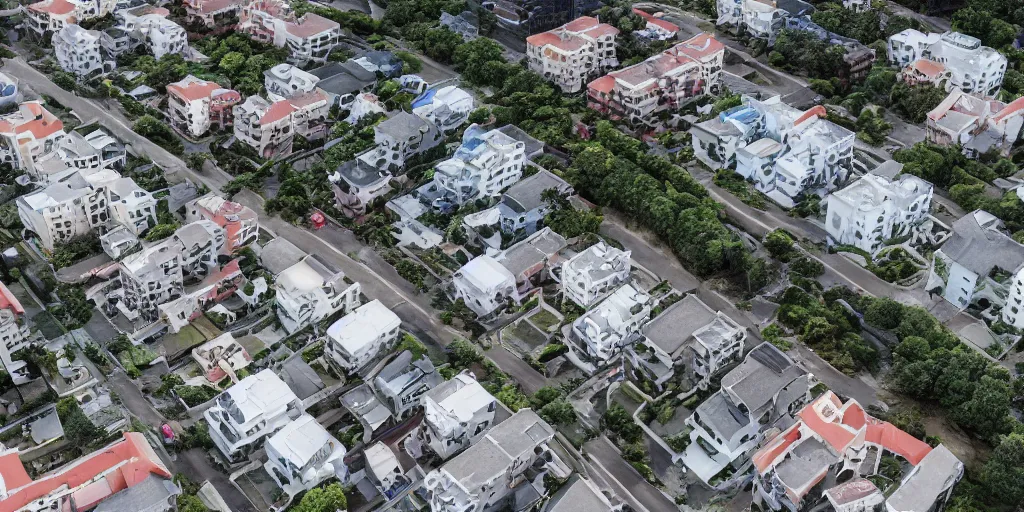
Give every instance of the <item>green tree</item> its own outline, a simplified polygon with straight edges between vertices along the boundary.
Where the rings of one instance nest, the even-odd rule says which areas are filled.
[[[788,261],[793,250],[793,239],[781,229],[776,229],[766,235],[764,242],[764,247],[771,256],[782,261]]]
[[[858,131],[857,137],[871,145],[878,146],[882,145],[893,128],[891,124],[885,121],[882,117],[878,115],[871,109],[865,109],[862,110],[856,122],[856,127]]]
[[[343,511],[347,509],[347,499],[344,490],[339,483],[335,482],[325,486],[312,489],[306,493],[298,504],[291,508],[292,512],[332,512]]]
[[[535,410],[539,410],[546,405],[562,397],[562,393],[559,389],[549,386],[544,386],[537,391],[531,398],[531,405]]]
[[[557,399],[544,406],[538,411],[538,415],[548,423],[554,425],[569,425],[576,421],[576,416],[574,408],[569,402],[563,399]]]
[[[453,61],[466,79],[471,83],[478,85],[498,85],[507,77],[500,69],[495,67],[495,63],[504,65],[503,48],[496,42],[487,38],[478,38],[460,45],[453,54]]]
[[[981,479],[990,494],[1002,503],[1009,504],[1016,504],[1024,500],[1024,433],[1014,432],[1002,438],[984,465],[981,475]]]
[[[53,74],[52,82],[61,88],[68,91],[75,91],[77,83],[77,80],[74,74],[63,71],[58,71]]]
[[[864,319],[870,324],[883,329],[894,329],[898,327],[903,317],[904,310],[904,306],[898,302],[886,297],[882,297],[874,301],[865,312]]]

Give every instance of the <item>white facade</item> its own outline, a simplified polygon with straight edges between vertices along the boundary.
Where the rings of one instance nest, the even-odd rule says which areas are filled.
[[[235,339],[229,331],[193,349],[191,353],[192,357],[203,371],[208,381],[215,384],[221,381],[225,376],[229,376],[234,383],[238,381],[236,374],[251,363],[251,357],[246,351]]]
[[[359,304],[360,285],[346,278],[342,272],[330,269],[315,256],[310,255],[278,274],[274,283],[277,315],[287,332],[292,333],[312,323],[318,322],[340,311],[349,312]]]
[[[615,38],[619,31],[614,27],[589,16],[584,16],[555,29],[528,37],[526,57],[530,69],[552,81],[566,93],[574,93],[582,90],[587,80],[597,74],[617,67],[619,63],[615,51]]]
[[[447,460],[460,451],[470,446],[483,436],[492,423],[497,405],[494,397],[489,393],[470,375],[464,371],[431,390],[421,397],[421,403],[424,410],[424,420],[417,435],[418,441],[426,445],[443,460]]]
[[[231,123],[232,107],[241,101],[241,95],[236,91],[224,88],[214,82],[203,80],[189,74],[183,80],[167,85],[168,101],[167,111],[170,123],[175,128],[189,136],[198,138],[204,136],[215,124],[222,129]]]
[[[446,134],[455,130],[466,122],[474,108],[474,99],[467,91],[456,86],[446,86],[435,90],[428,90],[414,100],[411,105],[413,113],[431,122]]]
[[[104,16],[114,11],[117,4],[116,0],[44,0],[27,6],[26,13],[26,27],[38,36],[43,37],[47,32],[54,33],[66,26],[76,24],[87,20]]]
[[[475,258],[462,267],[453,275],[452,284],[455,299],[463,299],[466,305],[481,318],[489,317],[499,311],[510,301],[518,303],[520,297],[517,289],[515,276],[491,256],[482,255]]]
[[[293,496],[299,492],[308,490],[331,478],[336,478],[343,483],[347,482],[348,472],[343,460],[346,454],[346,448],[310,415],[304,414],[297,419],[287,424],[266,441],[267,461],[264,465],[265,470],[288,495]]]
[[[290,52],[289,61],[298,65],[326,62],[328,54],[338,45],[341,34],[341,26],[336,22],[313,13],[307,13],[300,18],[293,20],[276,19],[274,23],[274,45],[281,47],[286,47]]]
[[[773,41],[778,32],[784,27],[787,14],[785,10],[779,8],[776,1],[740,0],[717,0],[717,11],[719,15],[716,25],[729,25],[734,26],[755,37]]]
[[[209,425],[209,433],[219,451],[231,462],[239,461],[263,445],[263,440],[299,418],[302,414],[301,402],[286,384],[269,368],[241,380],[215,399],[214,405],[204,412],[204,417]]]
[[[301,69],[291,64],[283,63],[271,68],[264,73],[266,91],[269,99],[276,101],[282,100],[313,91],[320,79],[316,76]]]
[[[56,60],[63,70],[74,74],[80,78],[111,71],[116,64],[107,58],[100,44],[100,32],[81,28],[78,24],[64,26],[52,36],[52,44]]]
[[[127,154],[124,145],[103,129],[99,128],[83,136],[75,130],[62,139],[57,148],[57,157],[65,164],[66,169],[42,176],[43,181],[50,183],[61,180],[75,171],[79,171],[84,175],[90,175],[105,168],[120,169],[126,164]],[[38,170],[50,170],[41,168]]]
[[[63,122],[44,107],[41,101],[21,102],[17,111],[0,117],[0,161],[11,164],[15,169],[25,170],[35,178],[46,174],[36,168],[37,164],[53,157],[60,141],[64,139],[66,135],[63,129]]]
[[[871,9],[871,2],[868,0],[843,0],[843,5],[845,9],[851,10],[855,12],[863,12]]]
[[[742,105],[722,113],[716,118],[693,125],[689,133],[693,134],[695,157],[713,169],[732,168],[743,177],[754,182],[755,187],[785,207],[792,207],[802,194],[827,192],[845,182],[852,168],[855,133],[827,120],[824,107],[816,106],[804,112],[783,103],[778,96],[761,101],[744,95]]]
[[[355,309],[328,327],[325,354],[346,372],[355,372],[365,366],[393,345],[400,335],[401,322],[397,315],[377,300],[373,300]]]
[[[291,155],[294,136],[291,113],[296,109],[286,100],[277,101],[272,103],[257,95],[246,97],[245,101],[234,106],[233,115],[234,136],[240,141],[252,147],[262,158],[273,158]]]
[[[185,204],[185,220],[190,223],[202,220],[207,220],[216,224],[224,230],[227,240],[221,252],[224,255],[230,255],[239,249],[256,241],[259,233],[258,215],[251,209],[241,204],[227,200],[220,196],[211,193]]]
[[[887,47],[888,61],[902,69],[921,58],[941,63],[950,74],[946,84],[947,92],[957,88],[969,93],[989,97],[997,95],[1001,86],[1007,66],[1007,58],[997,51],[989,47],[982,46],[979,39],[958,32],[934,33],[925,34],[913,29],[908,29],[890,36]]]
[[[838,244],[852,245],[874,255],[882,247],[884,241],[907,234],[912,227],[924,219],[929,213],[933,189],[931,184],[912,175],[904,174],[894,181],[872,174],[868,174],[845,188],[828,195],[825,227],[831,240]]]
[[[622,251],[601,241],[574,256],[562,264],[561,285],[563,293],[576,304],[585,309],[627,280],[631,270],[631,251]]]
[[[654,305],[650,295],[628,283],[619,287],[603,301],[572,324],[572,332],[567,346],[574,357],[569,358],[587,372],[591,372],[609,361],[638,339],[641,327],[650,319],[651,309]]]
[[[503,190],[521,179],[525,158],[525,144],[512,138],[496,129],[485,132],[482,128],[475,124],[467,128],[460,146],[450,158],[436,164],[433,182],[426,187],[433,189],[431,195],[439,196],[434,200],[435,206],[445,203],[460,205],[478,198],[497,197]]]
[[[28,370],[26,362],[13,360],[10,355],[30,345],[29,335],[30,331],[25,310],[18,299],[4,284],[0,282],[0,362],[8,373],[14,380],[16,384],[20,384],[22,378],[28,378]]]
[[[375,147],[364,157],[373,167],[395,173],[404,169],[408,159],[436,147],[443,142],[443,134],[433,123],[414,114],[401,111],[395,115],[381,122],[374,127],[374,137]]]
[[[131,36],[135,40],[146,46],[157,60],[167,54],[182,54],[188,47],[187,34],[181,26],[166,18],[166,12],[153,12],[147,8],[142,10],[128,9],[130,10],[119,11],[118,15],[122,18],[122,26]],[[146,12],[137,16],[137,12]]]
[[[935,144],[946,145],[958,144],[962,146],[964,154],[970,157],[975,157],[994,149],[1006,157],[1019,138],[1024,124],[1024,99],[1019,98],[1008,104],[995,100],[988,100],[978,96],[973,96],[958,89],[953,89],[949,96],[927,114],[926,131],[927,140]]]

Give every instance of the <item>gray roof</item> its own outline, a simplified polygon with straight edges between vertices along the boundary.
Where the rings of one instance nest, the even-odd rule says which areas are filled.
[[[309,72],[319,78],[317,87],[329,93],[337,95],[354,94],[376,82],[375,74],[353,62],[349,61],[342,63],[332,62]]]
[[[36,444],[61,437],[64,433],[59,417],[55,409],[43,416],[30,423],[31,437]]]
[[[717,317],[715,312],[694,295],[688,295],[681,300],[672,305],[644,326],[642,332],[650,342],[662,349],[668,354],[673,356],[697,330],[711,323]]]
[[[816,438],[810,437],[796,445],[783,461],[775,467],[776,474],[783,483],[792,488],[801,488],[839,459],[838,455],[828,446]]]
[[[180,489],[171,481],[151,474],[141,482],[117,493],[102,501],[92,512],[122,512],[126,511],[141,512],[164,512],[175,510],[174,497],[180,494]]]
[[[431,361],[425,357],[413,360],[413,353],[407,350],[397,356],[382,369],[374,379],[379,388],[381,384],[388,387],[396,396],[416,385],[421,384],[431,389],[443,382],[443,378],[437,373]]]
[[[708,425],[712,430],[726,440],[730,439],[750,422],[749,416],[741,411],[728,400],[723,392],[718,391],[698,406],[695,412],[704,424]]]
[[[781,390],[800,377],[807,375],[806,371],[772,344],[766,342],[754,348],[747,356],[743,362],[723,377],[721,383],[723,389],[728,388],[740,399],[752,413],[769,403]]]
[[[502,203],[506,205],[517,213],[529,212],[543,205],[542,193],[550,188],[563,192],[571,188],[567,182],[547,170],[542,170],[537,173],[516,183],[507,190],[502,199]]]
[[[566,239],[549,228],[545,228],[504,251],[496,260],[518,279],[522,274],[534,266],[551,258],[566,246]]]
[[[611,512],[611,508],[600,493],[577,474],[574,474],[566,484],[550,498],[546,512]]]
[[[386,178],[390,175],[386,171],[376,168],[360,159],[356,158],[342,164],[337,167],[336,171],[348,184],[358,187],[367,186]]]
[[[282,364],[280,375],[282,379],[301,401],[325,388],[325,384],[316,372],[300,357],[294,357]]]
[[[1024,247],[1005,234],[997,230],[983,227],[979,224],[974,213],[969,213],[952,224],[953,235],[942,245],[941,252],[959,264],[981,276],[986,276],[996,267],[1012,272],[1024,265]]]
[[[870,171],[870,174],[874,174],[892,180],[901,172],[904,166],[903,164],[892,160],[886,160]]]
[[[399,140],[404,141],[415,135],[420,134],[425,127],[428,133],[432,128],[436,130],[431,123],[416,115],[403,111],[399,111],[398,113],[380,123],[375,127],[375,131],[387,134]]]
[[[445,464],[443,468],[466,488],[475,489],[506,470],[515,458],[519,458],[552,438],[554,434],[553,429],[529,408],[519,411],[503,422],[493,427],[484,438]]]
[[[894,493],[888,499],[889,508],[900,511],[910,511],[917,512],[930,510],[940,494],[963,476],[963,463],[944,446],[940,444],[928,453],[916,467],[914,471]]]
[[[545,143],[531,136],[523,130],[517,126],[509,124],[502,127],[497,130],[514,140],[524,143],[525,147],[525,154],[527,158],[543,152]]]
[[[275,276],[299,262],[306,256],[306,253],[281,236],[272,240],[262,247],[260,255],[261,265]]]

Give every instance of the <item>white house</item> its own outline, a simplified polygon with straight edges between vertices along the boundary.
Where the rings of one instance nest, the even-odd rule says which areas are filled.
[[[451,133],[467,121],[474,108],[474,101],[472,95],[460,87],[450,85],[435,89],[429,89],[413,100],[411,104],[413,113],[431,122],[444,133]]]
[[[496,197],[506,188],[520,180],[525,160],[525,144],[496,129],[487,131],[475,124],[467,128],[464,134],[462,143],[451,158],[435,164],[433,181],[421,187],[417,192],[437,209],[445,205],[461,205],[478,198]]]
[[[92,30],[87,30],[76,24],[71,24],[63,27],[53,34],[51,42],[54,50],[54,55],[58,63],[63,70],[74,74],[80,78],[108,72],[114,69],[116,63],[105,54],[100,43],[100,32]]]
[[[908,234],[911,228],[925,218],[930,210],[933,188],[931,184],[912,175],[904,174],[894,181],[874,174],[867,174],[857,181],[827,196],[827,209],[825,227],[829,237],[836,244],[853,245],[873,255],[881,249],[884,241]]]
[[[955,87],[947,97],[926,116],[926,136],[928,141],[941,145],[958,144],[962,146],[964,154],[973,158],[990,150],[995,150],[1005,156],[1009,154],[1010,150],[1019,138],[1024,124],[1024,99],[1019,98],[1008,104],[994,99],[990,100],[968,94]]]
[[[543,470],[532,481],[524,475],[530,469],[538,466],[543,468],[546,460],[557,460],[557,456],[546,446],[554,436],[554,430],[531,409],[522,409],[484,434],[483,438],[460,454],[426,475],[423,482],[432,512],[467,512],[479,510],[500,509],[502,503],[513,495],[518,485],[530,485],[547,473]],[[554,462],[546,462],[549,468]]]
[[[274,284],[277,315],[287,332],[292,333],[310,324],[319,322],[336,313],[352,311],[359,303],[360,285],[351,281],[339,270],[333,269],[314,255],[308,255],[276,276]]]
[[[755,187],[785,207],[792,207],[801,196],[808,193],[822,194],[844,183],[851,172],[855,133],[825,119],[827,111],[820,104],[804,112],[783,103],[778,96],[760,101],[745,95],[741,105],[723,112],[716,118],[693,125],[690,131],[693,137],[695,157],[713,169],[734,168],[738,174],[754,182]]]
[[[105,168],[120,169],[124,167],[127,159],[127,153],[124,145],[102,128],[98,128],[84,135],[74,130],[61,140],[57,149],[57,156],[67,168],[41,177],[46,182],[51,183],[61,180],[75,171],[79,171],[84,175],[92,174]]]
[[[158,8],[145,4],[135,8],[122,10],[116,12],[121,21],[120,28],[127,32],[133,41],[145,46],[153,55],[157,59],[169,54],[182,54],[188,47],[188,41],[186,31],[181,26],[167,18],[169,11],[164,8]]]
[[[651,309],[654,305],[651,296],[645,292],[637,289],[633,284],[627,283],[621,286],[594,308],[573,322],[566,346],[570,349],[567,355],[570,360],[587,373],[592,373],[615,357],[639,338],[641,327],[650,319]]]
[[[494,421],[494,415],[497,405],[496,399],[489,393],[471,375],[464,371],[429,391],[421,397],[421,403],[424,410],[424,420],[416,436],[418,442],[427,446],[443,460],[447,460],[457,453],[473,444],[483,436]]]
[[[631,252],[618,249],[601,241],[564,262],[561,268],[561,286],[563,294],[582,308],[586,309],[617,287],[628,280],[631,270]]]
[[[295,132],[292,125],[292,114],[296,108],[287,100],[281,100],[272,103],[256,94],[233,106],[233,117],[234,135],[240,141],[252,147],[262,158],[275,158],[291,155]]]
[[[414,156],[425,152],[437,146],[443,142],[443,134],[433,123],[414,114],[400,111],[396,114],[374,126],[374,138],[375,146],[366,158],[373,167],[395,173],[404,169],[408,159]]]
[[[526,39],[527,47],[526,55],[529,68],[556,84],[564,93],[575,93],[582,90],[587,80],[598,74],[618,66],[615,38],[620,31],[609,24],[601,23],[594,17],[582,16],[562,26],[549,31],[531,35]]]
[[[232,123],[233,107],[241,101],[241,94],[234,90],[225,88],[214,82],[200,79],[192,75],[188,75],[183,80],[167,85],[168,108],[167,112],[170,125],[187,136],[198,138],[203,136],[215,125],[221,130]]]
[[[291,64],[283,63],[274,66],[264,72],[264,83],[268,97],[274,102],[313,91],[316,87],[320,80],[317,76],[303,70]]]
[[[327,338],[325,352],[340,368],[349,373],[355,372],[367,365],[379,355],[385,352],[399,338],[401,322],[397,315],[376,299],[358,307],[328,327],[326,334]]]
[[[213,405],[203,413],[209,425],[209,433],[219,451],[230,462],[239,462],[261,446],[266,438],[299,418],[303,413],[300,401],[284,381],[268,368],[239,381],[216,398]]]
[[[43,0],[27,6],[25,10],[26,16],[26,27],[34,33],[38,38],[44,38],[47,33],[51,34],[55,33],[68,25],[76,24],[79,19],[77,15],[80,10],[80,3],[73,0]]]
[[[998,94],[1007,68],[1007,58],[990,47],[982,46],[980,40],[974,37],[955,32],[925,34],[913,29],[908,29],[891,36],[888,41],[887,52],[889,62],[903,69],[922,58],[940,64],[948,74],[946,82],[946,91],[958,88],[968,93],[986,97],[993,97]]]
[[[468,262],[453,275],[452,284],[454,299],[463,299],[466,305],[481,318],[489,318],[504,308],[509,301],[518,303],[520,299],[514,275],[491,256],[481,255]]]
[[[188,23],[200,23],[210,29],[218,30],[233,29],[237,23],[240,10],[244,2],[240,0],[183,0],[182,5],[186,11]]]
[[[712,35],[703,33],[677,44],[671,48],[642,62],[610,73],[587,84],[587,97],[588,107],[609,116],[614,120],[626,120],[635,127],[653,130],[663,128],[662,113],[671,113],[698,97],[707,94],[717,95],[721,91],[725,46]]]
[[[19,360],[13,360],[11,355],[21,349],[29,346],[30,342],[29,338],[30,330],[25,310],[16,296],[4,284],[0,282],[0,363],[17,384],[21,384],[22,380],[29,377],[27,363]]]
[[[329,177],[337,204],[342,210],[359,215],[363,214],[375,199],[382,197],[393,190],[390,183],[393,176],[388,170],[378,168],[368,161],[375,155],[374,149],[370,149],[356,156],[356,158],[339,165]]]
[[[343,460],[346,454],[346,448],[309,414],[304,414],[296,420],[290,422],[270,437],[265,443],[267,458],[264,469],[289,496],[294,496],[300,492],[310,490],[326,480],[336,477],[341,483],[346,483],[348,478],[348,470]]]
[[[0,162],[7,163],[19,170],[26,170],[31,176],[40,177],[45,174],[36,169],[36,164],[53,156],[58,144],[66,135],[63,129],[63,122],[44,107],[42,101],[29,101],[21,103],[16,111],[0,116]]]
[[[760,444],[763,432],[801,407],[809,401],[812,376],[781,351],[769,343],[763,343],[751,350],[741,364],[722,377],[720,390],[701,403],[685,422],[690,431],[690,442],[679,460],[705,483],[709,483],[717,474],[731,464],[736,468],[745,463],[747,454]]]
[[[225,255],[230,255],[239,249],[257,241],[259,228],[258,217],[255,211],[239,203],[227,200],[220,196],[212,193],[185,203],[185,220],[190,223],[202,220],[207,220],[216,224],[223,229],[227,238],[221,252]]]
[[[1024,307],[1020,303],[1024,298],[1024,247],[1002,230],[1002,221],[989,213],[977,209],[953,223],[951,237],[934,253],[931,271],[925,288],[931,293],[936,293],[961,310],[973,305],[982,310],[981,315],[991,320],[999,319],[1012,326],[1024,329]]]
[[[634,368],[638,370],[660,390],[678,374],[682,390],[707,389],[713,376],[730,362],[741,356],[746,338],[746,330],[728,316],[712,309],[694,295],[688,295],[665,310],[642,327],[642,335],[634,346],[629,347],[627,353]]]
[[[226,376],[231,377],[232,382],[238,382],[237,373],[251,363],[252,359],[250,355],[235,339],[230,332],[226,332],[193,349],[191,353],[192,357],[200,367],[209,382],[218,383]]]
[[[339,44],[341,33],[341,26],[336,22],[313,13],[308,13],[299,18],[290,20],[276,19],[274,25],[274,45],[289,49],[289,62],[298,65],[306,65],[314,63],[325,63],[330,52]]]
[[[754,37],[767,40],[773,44],[776,35],[784,28],[786,19],[789,13],[785,10],[780,8],[776,0],[717,0],[717,10],[718,14],[717,25],[724,25],[731,26]]]

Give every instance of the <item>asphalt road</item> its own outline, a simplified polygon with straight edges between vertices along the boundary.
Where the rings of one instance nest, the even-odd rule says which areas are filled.
[[[198,448],[178,453],[177,458],[174,464],[176,473],[180,473],[185,475],[195,482],[201,482],[208,481],[212,483],[233,512],[255,512],[256,508],[230,481],[225,473],[218,467],[212,465],[206,452]]]
[[[619,453],[606,437],[600,436],[584,445],[584,451],[595,458],[600,465],[645,508],[650,512],[678,512],[678,506],[658,489],[649,484],[634,468],[624,461]]]

